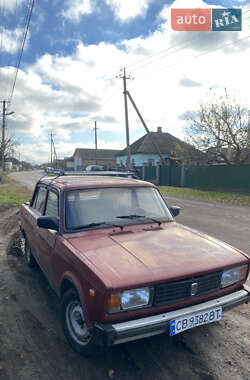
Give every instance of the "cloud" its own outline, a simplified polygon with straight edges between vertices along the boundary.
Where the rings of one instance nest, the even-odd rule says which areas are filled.
[[[145,15],[152,0],[125,0],[127,1],[121,0],[105,0],[107,5],[109,6],[115,15],[115,17],[121,21],[129,21],[139,16],[141,17],[145,16]]]
[[[180,80],[179,85],[186,87],[199,87],[203,85],[200,82],[194,81],[185,76],[186,77],[184,77]]]
[[[36,145],[29,143],[21,144],[17,149],[20,153],[21,160],[36,163],[38,162],[41,163],[49,162],[50,158],[50,147],[49,136],[47,136],[47,141],[41,141],[37,140]],[[56,144],[56,149],[57,157],[60,159],[71,156],[76,148],[77,148],[77,144],[73,144],[69,142],[61,142]]]
[[[23,34],[23,29],[19,28],[13,30],[5,29],[4,27],[0,26],[1,41],[1,45],[2,51],[7,53],[14,54],[20,49],[20,41]]]
[[[111,10],[117,19],[122,22],[127,22],[138,17],[144,17],[146,14],[150,4],[154,1],[152,0],[104,0],[106,4]],[[61,16],[73,22],[79,22],[83,16],[92,14],[93,12],[97,12],[99,9],[95,0],[67,0],[65,4],[65,8],[61,11]]]
[[[19,7],[26,1],[24,0],[7,0],[9,1],[5,1],[3,5],[2,3],[2,9],[3,15],[6,11],[6,13],[14,13],[18,8]]]
[[[62,17],[74,22],[80,22],[80,20],[82,16],[91,14],[94,10],[95,4],[94,0],[67,0],[66,3],[66,9],[63,9],[61,13]]]
[[[98,121],[101,122],[111,125],[109,124],[116,124],[120,121],[118,119],[110,115],[104,115],[102,116],[98,116]],[[95,119],[95,117],[93,117],[89,118],[94,121]]]
[[[197,116],[197,111],[194,111],[190,110],[188,111],[183,113],[179,115],[178,114],[178,119],[180,120],[184,120],[184,121],[192,119],[195,119]]]

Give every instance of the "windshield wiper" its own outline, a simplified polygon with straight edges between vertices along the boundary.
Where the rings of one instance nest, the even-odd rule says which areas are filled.
[[[78,226],[73,229],[79,229],[86,228],[97,227],[95,226],[105,225],[114,227],[118,227],[122,230],[124,226],[123,225],[110,223],[104,221],[102,222],[95,222],[79,226]]]
[[[156,223],[160,226],[162,223],[163,222],[159,220],[154,218],[149,217],[144,215],[130,214],[131,215],[126,215],[116,216],[116,218],[125,219],[133,219],[142,218],[150,220]]]

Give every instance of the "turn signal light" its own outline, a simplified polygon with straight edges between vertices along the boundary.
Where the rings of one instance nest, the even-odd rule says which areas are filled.
[[[108,309],[109,313],[112,313],[120,311],[120,309],[121,299],[120,294],[111,294],[109,298],[108,305]]]

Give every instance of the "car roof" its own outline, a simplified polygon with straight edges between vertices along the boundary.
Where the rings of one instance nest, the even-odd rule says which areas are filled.
[[[38,183],[48,185],[52,185],[57,188],[61,190],[80,189],[88,188],[107,187],[134,187],[132,186],[141,187],[156,187],[151,183],[140,180],[124,177],[103,176],[97,175],[91,175],[77,176],[71,175],[73,176],[48,177],[41,178]]]

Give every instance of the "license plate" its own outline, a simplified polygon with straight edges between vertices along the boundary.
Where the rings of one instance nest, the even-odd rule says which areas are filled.
[[[202,325],[214,322],[222,319],[222,307],[217,307],[215,308],[209,309],[202,312],[199,312],[187,315],[188,316],[177,318],[175,319],[170,321],[170,336],[176,335],[177,334],[189,329]]]

